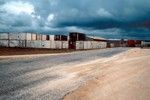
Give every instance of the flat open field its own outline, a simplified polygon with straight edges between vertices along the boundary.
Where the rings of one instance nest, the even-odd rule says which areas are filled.
[[[113,48],[111,49],[94,50],[86,51],[81,51],[62,54],[51,55],[29,56],[20,56],[22,57],[16,56],[10,57],[8,56],[4,57],[0,57],[0,100],[14,100],[18,99],[25,100],[37,99],[42,100],[63,100],[61,99],[68,100],[149,100],[150,98],[150,54],[150,49],[128,48]]]

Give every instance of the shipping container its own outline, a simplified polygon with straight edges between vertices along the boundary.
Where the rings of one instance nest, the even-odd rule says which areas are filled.
[[[54,39],[55,37],[55,41],[67,41],[67,36],[63,35],[55,35]]]
[[[134,41],[136,42],[135,46],[137,47],[141,47],[141,41],[139,40]]]
[[[0,33],[0,40],[7,40],[8,38],[8,33]]]
[[[46,40],[50,40],[50,35],[46,35]]]
[[[76,49],[79,50],[85,49],[84,48],[84,41],[76,41]]]
[[[41,35],[42,39],[42,41],[45,41],[47,39],[47,35]]]
[[[142,41],[141,43],[141,47],[150,47],[150,41]]]
[[[26,40],[26,37],[27,33],[18,33],[18,40]]]
[[[55,41],[55,35],[49,35],[50,37],[50,41]]]
[[[8,40],[0,40],[0,47],[9,47],[9,45]]]
[[[128,47],[135,47],[136,42],[134,41],[136,40],[129,40],[127,41]]]
[[[93,42],[95,41],[84,41],[84,49],[92,49],[93,48],[92,43]]]
[[[37,38],[35,33],[32,33],[31,36],[31,40],[38,40],[35,38]]]
[[[55,41],[55,46],[56,44],[55,48],[56,47],[55,49],[62,49],[63,48],[62,41]]]
[[[86,41],[84,41],[84,49],[88,49],[88,42]]]
[[[31,36],[32,38],[31,33],[26,33],[26,40],[32,40],[32,39]]]
[[[9,40],[9,46],[12,47],[19,47],[19,41],[17,40]],[[11,34],[11,36],[12,36],[12,35]],[[13,36],[14,36],[14,35],[13,34]],[[13,37],[13,39],[14,39],[14,38]]]
[[[85,41],[86,39],[86,35],[83,33],[74,32],[70,32],[69,35],[69,37],[70,41],[74,41],[72,42],[79,41]]]
[[[10,40],[19,40],[19,33],[9,33],[8,36]]]
[[[38,40],[34,40],[36,41],[27,41],[27,47],[32,48],[42,48],[42,41]]]
[[[62,49],[68,49],[68,41],[62,41],[62,46],[63,44]]]
[[[26,47],[26,41],[24,40],[9,40],[9,47],[20,47],[21,48]]]
[[[69,41],[69,49],[76,49],[76,41]]]
[[[42,48],[50,48],[50,41],[41,41],[41,44]]]
[[[36,40],[42,40],[42,35],[41,34],[37,34],[36,36]]]
[[[55,41],[50,41],[50,48],[52,49],[56,49],[56,45]]]

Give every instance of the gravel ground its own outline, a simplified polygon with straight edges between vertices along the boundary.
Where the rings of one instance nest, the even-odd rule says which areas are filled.
[[[108,58],[118,54],[119,53],[129,50],[129,48],[114,48],[112,49],[93,50],[87,51],[81,51],[70,53],[64,54],[40,56],[18,57],[12,57],[0,58],[0,99],[3,100],[32,100],[36,99],[45,100],[57,100],[62,99],[65,95],[74,90],[85,83],[87,78],[91,78],[89,77],[82,77],[76,78],[77,74],[78,73],[70,73],[64,70],[66,69],[74,67],[72,66],[80,65],[84,64],[88,62],[98,60],[96,59]]]

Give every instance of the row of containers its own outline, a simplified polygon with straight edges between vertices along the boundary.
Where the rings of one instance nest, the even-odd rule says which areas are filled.
[[[66,36],[60,35],[46,35],[31,33],[1,33],[0,36],[0,46],[5,47],[14,47],[29,48],[44,48],[59,49],[68,49],[68,43],[67,39],[68,40]]]
[[[92,38],[88,37],[87,38],[85,34],[82,33],[73,32],[69,33],[69,36],[61,35],[47,35],[32,33],[0,33],[0,46],[3,47],[13,47],[30,48],[41,48],[58,49],[91,49],[106,48],[107,46],[107,45],[106,41],[100,40],[102,39],[95,40]]]
[[[87,36],[83,33],[75,32],[71,32],[70,31],[69,36],[61,35],[48,35],[32,33],[0,33],[0,46],[3,47],[14,47],[31,48],[41,48],[58,49],[79,49],[77,50],[84,49],[95,49],[106,48],[123,47],[150,47],[150,41],[136,40],[128,40],[122,39],[118,40],[114,39],[106,39],[99,37],[93,37]]]

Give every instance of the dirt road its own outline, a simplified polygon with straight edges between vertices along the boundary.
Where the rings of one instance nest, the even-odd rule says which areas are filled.
[[[71,53],[54,55],[46,55],[28,56],[22,57],[24,56],[4,57],[0,58],[0,99],[2,100],[6,99],[7,100],[14,100],[18,99],[25,100],[37,99],[44,100],[58,100],[62,99],[69,100],[109,100],[107,99],[116,100],[116,99],[123,100],[127,99],[138,100],[148,100],[150,91],[149,86],[150,80],[149,76],[150,71],[149,69],[150,63],[148,62],[150,59],[150,55],[149,50],[143,49],[142,50],[137,48],[133,49],[125,48],[115,48],[111,49],[96,50],[86,51],[80,51]]]

